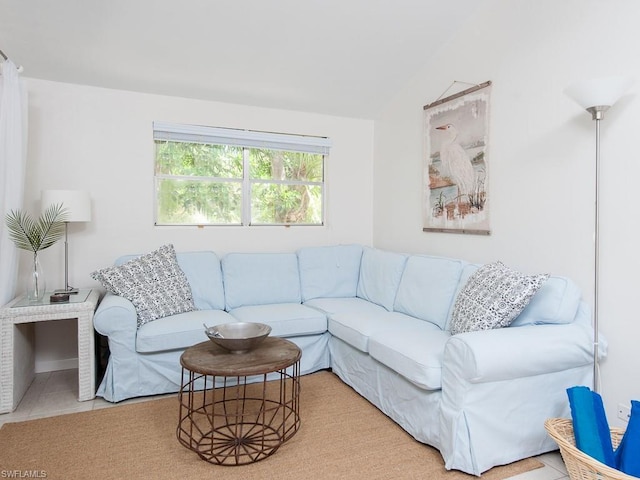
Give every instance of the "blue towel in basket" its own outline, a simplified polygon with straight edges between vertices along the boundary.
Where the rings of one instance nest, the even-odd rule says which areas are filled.
[[[593,392],[586,386],[576,386],[567,389],[572,417],[574,433],[577,448],[586,454],[611,467],[616,469],[616,462],[612,445],[610,429],[606,417],[601,396],[597,392]]]
[[[640,402],[632,399],[631,404],[631,414],[627,428],[619,445],[615,452],[615,457],[617,465],[617,469],[629,475],[633,476],[640,477]]]

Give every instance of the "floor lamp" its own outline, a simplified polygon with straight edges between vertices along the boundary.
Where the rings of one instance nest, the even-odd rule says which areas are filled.
[[[68,222],[87,222],[91,221],[91,205],[89,193],[85,191],[65,190],[47,190],[42,192],[41,204],[43,210],[54,204],[59,205],[61,204],[67,212],[67,219],[65,223],[65,288],[53,292],[58,293],[77,294],[79,289],[69,286],[68,263]]]
[[[628,90],[632,83],[632,79],[625,77],[610,77],[606,78],[582,80],[566,88],[564,93],[589,112],[595,122],[595,144],[596,148],[595,183],[594,268],[594,298],[593,321],[594,336],[593,351],[593,391],[599,391],[599,369],[598,361],[599,339],[598,319],[599,311],[598,305],[599,295],[599,200],[600,190],[599,186],[600,168],[600,123],[604,117],[604,112],[614,105],[624,93]]]

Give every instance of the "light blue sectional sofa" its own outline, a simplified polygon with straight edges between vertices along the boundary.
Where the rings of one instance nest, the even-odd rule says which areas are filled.
[[[418,440],[440,450],[447,468],[478,475],[492,467],[556,449],[543,427],[545,418],[570,416],[565,388],[592,382],[592,337],[590,313],[576,285],[568,279],[551,276],[510,327],[450,335],[449,326],[455,297],[478,266],[460,260],[421,255],[408,255],[355,245],[304,248],[295,253],[231,253],[220,258],[212,252],[177,253],[178,263],[186,275],[198,310],[155,320],[138,327],[132,302],[107,292],[94,317],[95,330],[108,337],[111,356],[97,395],[114,402],[133,397],[179,391],[181,380],[180,356],[186,347],[206,340],[202,326],[239,321],[254,321],[272,325],[272,335],[286,337],[302,349],[301,374],[328,368]],[[135,257],[119,258],[117,265]]]

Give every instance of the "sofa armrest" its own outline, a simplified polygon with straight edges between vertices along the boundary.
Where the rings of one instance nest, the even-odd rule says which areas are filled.
[[[94,315],[94,327],[97,332],[108,337],[116,335],[120,332],[125,332],[134,339],[137,328],[137,314],[134,305],[127,299],[123,297],[109,293],[107,293],[101,302]]]
[[[562,371],[593,363],[593,343],[589,325],[582,322],[575,322],[570,324],[558,325],[536,325],[498,329],[465,333],[450,337],[445,347],[443,364],[461,380],[471,383],[483,383],[507,380]]]

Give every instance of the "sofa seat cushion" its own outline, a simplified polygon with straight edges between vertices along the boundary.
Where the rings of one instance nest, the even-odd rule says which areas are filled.
[[[417,386],[426,390],[438,390],[442,388],[442,363],[445,346],[451,336],[448,332],[441,330],[432,324],[424,321],[414,328],[408,328],[389,330],[375,334],[369,339],[369,352],[371,357],[393,370]]]
[[[369,340],[371,336],[378,333],[416,327],[427,322],[398,312],[388,312],[383,309],[380,311],[367,311],[363,312],[341,313],[329,316],[328,327],[331,334],[352,346],[365,353],[369,352]]]
[[[281,337],[287,337],[320,334],[326,332],[327,328],[327,319],[324,313],[312,308],[299,304],[285,303],[281,304],[262,305],[241,307],[234,309],[229,312],[237,321],[263,323],[272,327],[271,335]]]
[[[386,312],[385,308],[361,298],[353,297],[349,298],[318,298],[304,302],[305,305],[322,311],[329,315],[341,313],[369,312],[374,313]]]
[[[143,325],[137,330],[136,339],[136,351],[140,353],[147,353],[186,348],[207,340],[203,325],[212,326],[237,321],[234,317],[221,310],[197,310],[161,318]]]

